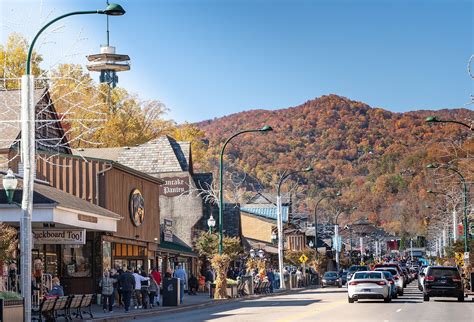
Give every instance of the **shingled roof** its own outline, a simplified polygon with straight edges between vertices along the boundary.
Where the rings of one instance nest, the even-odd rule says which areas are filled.
[[[9,149],[18,142],[21,130],[21,126],[20,122],[21,116],[21,90],[0,90],[0,120],[4,121],[0,125],[0,149]],[[35,107],[41,99],[46,95],[47,89],[35,89],[34,94],[34,103]],[[10,122],[4,122],[6,121],[12,121]]]
[[[163,136],[136,147],[132,147],[129,149],[122,152],[118,158],[118,162],[132,168],[145,173],[154,174],[166,172],[175,172],[188,171],[188,166],[187,159],[177,141],[168,136]]]
[[[191,150],[191,146],[190,142],[181,142],[177,141],[171,137],[166,135],[150,141],[141,145],[133,147],[105,148],[95,148],[74,150],[74,154],[80,155],[86,157],[97,158],[107,160],[115,161],[126,166],[151,175],[160,173],[173,172],[192,171]]]

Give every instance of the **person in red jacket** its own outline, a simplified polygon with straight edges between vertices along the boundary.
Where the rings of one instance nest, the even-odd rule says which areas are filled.
[[[151,275],[153,279],[156,283],[157,287],[156,298],[156,304],[159,305],[160,295],[160,287],[162,279],[160,272],[158,271],[156,267],[154,267],[151,273]]]

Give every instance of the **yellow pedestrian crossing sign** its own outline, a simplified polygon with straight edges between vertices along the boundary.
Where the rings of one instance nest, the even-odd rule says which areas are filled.
[[[305,263],[308,259],[309,258],[305,255],[303,254],[299,257],[299,261],[302,263]]]

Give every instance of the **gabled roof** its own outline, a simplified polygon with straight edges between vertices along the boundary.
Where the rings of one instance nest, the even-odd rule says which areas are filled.
[[[267,219],[271,219],[276,220],[277,218],[277,207],[267,207],[269,206],[261,207],[257,207],[245,205],[240,207],[240,210],[243,212],[262,217]],[[288,213],[289,207],[283,206],[282,209],[282,221],[287,223],[288,219]]]
[[[0,90],[0,120],[5,121],[0,124],[0,149],[9,149],[19,142],[21,130],[21,90]],[[60,118],[57,113],[51,100],[49,93],[48,88],[43,88],[39,89],[35,89],[33,94],[34,98],[35,114],[42,114],[47,113],[51,118],[52,122],[57,123],[54,127],[59,132],[59,136],[53,139],[60,141],[65,153],[70,153],[70,149],[66,136],[62,127]],[[39,126],[44,127],[45,123],[40,125],[36,124],[36,134],[37,138],[47,139],[41,136],[42,131],[39,130]],[[41,149],[41,143],[39,143],[38,149],[43,150],[47,149],[46,145]],[[39,104],[43,101],[44,105]]]
[[[0,149],[9,149],[16,143],[19,138],[21,130],[21,126],[20,122],[21,116],[21,90],[0,90],[0,120],[5,121],[13,121],[6,123],[0,123]],[[45,94],[46,89],[35,89],[34,94],[34,103],[35,107]]]
[[[179,172],[188,171],[192,172],[191,149],[191,142],[181,142],[177,141],[171,137],[166,135],[150,141],[141,145],[133,147],[101,148],[90,148],[74,150],[74,153],[82,156],[114,161],[141,172],[152,174],[171,172]]]
[[[180,172],[189,170],[188,161],[189,155],[186,156],[184,152],[189,152],[182,150],[180,144],[172,138],[168,136],[163,136],[136,147],[132,147],[129,149],[122,152],[118,158],[118,162],[142,172],[153,174],[168,172]]]

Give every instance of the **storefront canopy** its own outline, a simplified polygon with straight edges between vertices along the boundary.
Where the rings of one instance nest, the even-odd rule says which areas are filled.
[[[33,198],[33,208],[32,223],[33,227],[43,227],[43,224],[53,224],[58,228],[80,228],[90,230],[112,232],[116,232],[117,228],[117,223],[122,217],[115,213],[77,197],[54,188],[43,182],[35,182]],[[13,226],[17,226],[22,214],[20,206],[22,196],[22,181],[19,179],[17,191],[15,191],[12,204],[9,204],[0,179],[0,222],[4,222]]]

